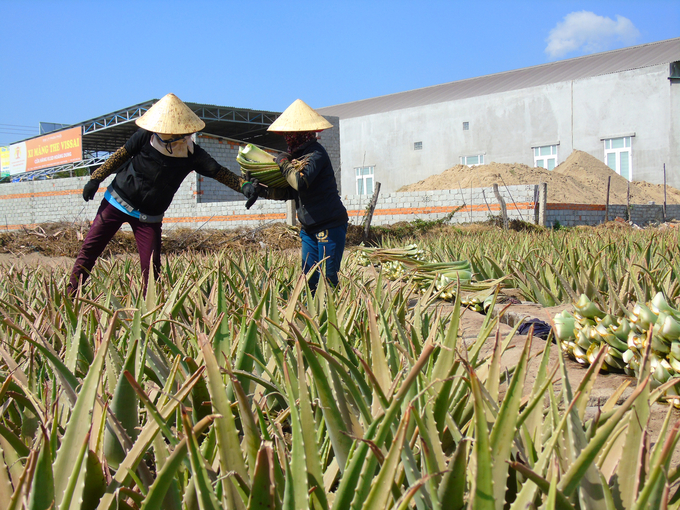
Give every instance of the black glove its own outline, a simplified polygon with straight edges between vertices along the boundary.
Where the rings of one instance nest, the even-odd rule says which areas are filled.
[[[259,195],[258,188],[263,188],[257,179],[253,179],[252,181],[246,181],[242,186],[241,190],[247,200],[245,205],[247,209],[251,209],[250,208],[256,201]]]
[[[93,199],[99,187],[100,181],[95,179],[92,179],[86,183],[84,187],[82,192],[83,198],[86,202]]]
[[[278,154],[275,160],[275,163],[280,167],[284,161],[288,161],[292,158],[290,154],[285,152],[280,152],[282,153]]]

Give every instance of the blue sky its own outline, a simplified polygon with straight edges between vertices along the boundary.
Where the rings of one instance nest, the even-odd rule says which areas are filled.
[[[38,134],[38,122],[77,123],[172,92],[187,101],[281,112],[298,97],[316,108],[474,77],[680,36],[680,0],[512,1],[456,1],[287,0],[213,1],[0,0],[1,31],[0,48],[4,62],[0,87],[0,146]]]

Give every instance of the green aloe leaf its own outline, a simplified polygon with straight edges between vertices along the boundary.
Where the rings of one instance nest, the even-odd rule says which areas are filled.
[[[548,495],[548,502],[552,501],[555,508],[561,510],[574,510],[574,506],[569,501],[567,497],[561,492],[557,486],[557,476],[553,476],[550,482],[537,474],[529,468],[520,463],[514,462],[510,465],[520,473],[537,485],[544,494]]]
[[[350,507],[354,498],[356,489],[362,479],[365,466],[376,468],[372,461],[373,457],[370,453],[368,441],[373,441],[379,426],[384,416],[379,416],[369,425],[364,436],[363,441],[356,441],[353,447],[351,454],[335,495],[332,510],[344,510]]]
[[[72,412],[53,465],[55,489],[55,501],[57,505],[61,505],[71,472],[69,468],[81,449],[82,439],[88,432],[91,426],[91,414],[94,407],[97,390],[103,372],[104,360],[108,346],[114,333],[117,320],[118,312],[115,312],[109,324],[108,329],[84,380],[75,405]]]
[[[52,468],[52,457],[49,432],[43,427],[43,439],[33,477],[34,481],[31,486],[28,501],[28,510],[46,510],[52,507],[54,503],[54,478]]]
[[[381,509],[385,509],[390,499],[393,484],[394,484],[401,457],[401,454],[410,418],[410,407],[404,415],[399,425],[393,442],[377,476],[373,482],[371,490],[362,508],[365,510]]]
[[[298,333],[298,342],[306,360],[312,373],[318,396],[321,402],[322,411],[324,416],[332,444],[334,453],[338,460],[338,465],[342,471],[344,471],[351,446],[350,431],[347,430],[328,381],[322,366],[314,352],[303,338]]]
[[[572,400],[559,422],[552,429],[552,433],[539,455],[532,471],[542,478],[547,471],[550,460],[556,447],[562,436],[563,431],[566,426],[569,416],[570,411],[574,408],[576,401]],[[515,500],[511,505],[510,510],[524,510],[529,507],[532,503],[540,486],[530,478],[522,487]],[[556,420],[557,415],[552,412],[557,409],[557,403],[552,390],[549,394],[550,398],[552,420]],[[517,462],[513,462],[509,465],[514,469],[518,470],[519,467]]]
[[[63,493],[61,502],[59,506],[60,510],[67,510],[71,507],[71,503],[75,493],[77,484],[81,477],[80,476],[82,465],[88,450],[90,436],[90,432],[88,431],[81,445],[81,447],[75,459],[71,459],[72,463],[72,467],[68,481]],[[80,500],[75,503],[80,507]]]
[[[667,436],[664,442],[662,451],[654,464],[650,466],[650,471],[644,486],[641,491],[633,507],[634,510],[639,510],[658,507],[661,508],[661,501],[665,483],[667,483],[665,479],[671,458],[680,437],[679,433],[680,429],[680,421],[677,421]]]
[[[577,408],[581,398],[581,393],[577,393],[575,397],[573,396],[561,350],[558,357],[560,364],[562,376],[562,391],[565,406],[574,400],[577,402],[573,409],[568,415],[567,426],[567,459],[570,471],[575,465],[576,460],[586,448],[588,441]],[[581,505],[587,508],[606,510],[604,495],[604,491],[601,485],[599,470],[594,463],[595,457],[589,463],[581,463],[581,467],[579,484],[564,490],[565,485],[560,484],[559,488],[567,496],[571,496],[571,489],[578,489],[578,494]],[[588,382],[582,381],[579,388],[588,388]],[[586,376],[594,377],[596,372],[586,373]],[[601,452],[589,450],[596,457]],[[604,351],[599,352],[603,356]]]
[[[168,492],[173,484],[176,480],[178,471],[186,458],[188,452],[187,447],[187,439],[185,436],[175,447],[172,453],[168,458],[162,469],[158,472],[155,481],[150,487],[141,509],[142,510],[154,510],[160,508],[167,508],[167,500]],[[213,423],[215,416],[211,415],[203,419],[193,427],[193,432],[194,436],[199,435]]]
[[[198,443],[193,431],[193,427],[190,422],[188,414],[184,408],[181,408],[181,414],[184,430],[186,434],[186,442],[192,469],[191,481],[195,486],[200,510],[221,510],[222,506],[219,502],[214,490],[205,465],[206,461],[200,451]]]
[[[198,334],[198,341],[204,358],[208,379],[208,387],[213,408],[221,417],[216,419],[215,424],[221,472],[225,474],[233,471],[244,480],[248,480],[248,475],[240,445],[239,435],[231,409],[231,403],[227,397],[226,386],[214,353],[210,339],[204,334]],[[231,477],[223,477],[222,482],[223,497],[228,502],[229,508],[245,508],[243,502]]]
[[[468,446],[469,440],[463,440],[458,443],[455,451],[450,460],[438,489],[438,500],[445,503],[450,510],[462,510],[465,505],[465,499],[468,479],[466,475],[467,469]]]
[[[619,422],[632,406],[638,396],[645,390],[645,386],[648,384],[649,378],[646,378],[633,392],[624,403],[620,406],[606,423],[599,427],[594,437],[590,440],[585,448],[581,451],[579,456],[571,463],[569,469],[561,478],[558,488],[568,497],[579,487],[587,470],[591,466],[613,430]]]
[[[318,504],[325,509],[329,508],[323,484],[323,475],[321,461],[319,454],[319,447],[316,436],[314,414],[313,414],[311,398],[306,380],[305,371],[301,349],[299,343],[296,346],[297,351],[299,409],[299,415],[302,439],[304,444],[305,463],[308,476],[311,481],[311,485],[309,489],[312,493],[312,497],[318,500]]]
[[[30,481],[33,476],[36,465],[38,453],[34,451],[32,451],[28,459],[20,476],[16,482],[14,489],[14,492],[7,504],[6,510],[20,510],[23,506],[22,502],[24,494],[26,490],[26,486]]]
[[[489,438],[493,462],[492,471],[492,477],[494,481],[494,497],[497,509],[502,510],[505,498],[508,465],[515,435],[517,418],[519,414],[520,404],[523,392],[532,340],[531,335],[526,338],[524,347],[507,390]]]
[[[474,402],[475,432],[474,454],[476,469],[475,478],[472,486],[474,493],[470,495],[472,506],[475,510],[495,510],[494,486],[491,451],[484,399],[480,387],[480,383],[474,370],[469,366],[470,384]]]
[[[308,476],[305,457],[305,447],[299,409],[292,399],[289,408],[291,422],[292,438],[290,468],[294,474],[291,486],[295,509],[305,509],[309,507],[309,495]],[[288,365],[287,363],[284,367],[284,376],[286,383],[288,394],[292,396],[292,391]],[[306,384],[303,379],[299,386]]]
[[[135,375],[138,355],[138,341],[134,340],[130,346],[122,370],[119,375],[115,390],[111,400],[110,409],[133,443],[136,438],[139,424],[138,401],[137,393],[126,376],[125,372]],[[116,469],[126,456],[126,452],[119,440],[111,428],[107,428],[104,437],[104,451],[108,464]]]
[[[274,453],[271,443],[266,442],[261,445],[257,455],[257,460],[255,466],[254,473],[252,477],[253,483],[247,507],[247,510],[280,510],[281,504],[277,497],[277,493],[275,489],[276,481],[274,474]]]
[[[108,510],[114,502],[116,495],[128,478],[129,473],[134,473],[137,467],[143,458],[159,430],[158,424],[154,421],[148,421],[144,426],[138,436],[137,440],[123,461],[120,465],[99,504],[98,510]],[[167,420],[171,415],[175,413],[180,403],[186,399],[199,378],[203,375],[203,370],[202,369],[191,375],[173,396],[169,399],[167,404],[160,409],[160,414],[163,420]]]

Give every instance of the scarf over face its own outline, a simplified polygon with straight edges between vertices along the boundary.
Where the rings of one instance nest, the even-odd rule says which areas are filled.
[[[151,139],[151,145],[163,155],[173,157],[180,157],[184,158],[188,157],[188,152],[193,154],[194,150],[193,134],[183,135],[178,135],[174,136],[167,141],[162,139],[157,133],[154,133]]]
[[[297,132],[283,133],[283,135],[287,144],[289,153],[293,154],[305,144],[316,139],[316,132],[310,131],[305,132]]]

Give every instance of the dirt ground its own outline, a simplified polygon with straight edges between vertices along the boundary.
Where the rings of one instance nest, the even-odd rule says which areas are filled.
[[[548,203],[606,204],[607,179],[611,177],[609,204],[627,204],[628,181],[610,169],[607,165],[585,152],[576,150],[566,160],[551,171],[540,168],[534,168],[521,164],[509,164],[493,163],[471,167],[459,165],[450,168],[439,174],[401,188],[397,191],[419,191],[445,189],[459,189],[483,187],[492,187],[495,182],[501,189],[505,186],[546,182],[548,186]],[[630,182],[630,204],[664,204],[664,192],[663,185],[656,185],[641,181]],[[667,186],[666,191],[666,204],[680,204],[680,190]]]

